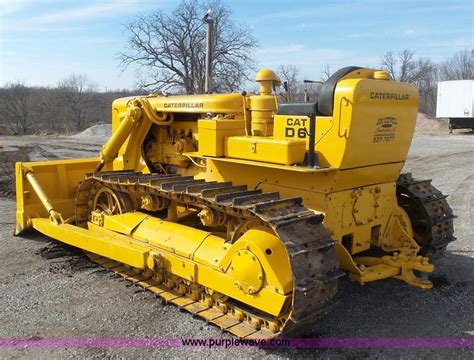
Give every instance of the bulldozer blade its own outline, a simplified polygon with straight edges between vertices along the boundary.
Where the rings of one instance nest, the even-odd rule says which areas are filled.
[[[93,172],[99,160],[98,158],[87,158],[83,159],[59,160],[50,161],[30,162],[17,162],[15,166],[17,205],[15,235],[19,235],[23,231],[33,226],[32,218],[44,218],[49,219],[51,215],[51,211],[45,205],[45,200],[66,222],[73,220],[75,213],[75,198],[78,186],[85,177],[87,173]],[[36,183],[41,189],[39,194],[31,182],[31,177],[34,177]],[[28,180],[27,173],[30,178]]]

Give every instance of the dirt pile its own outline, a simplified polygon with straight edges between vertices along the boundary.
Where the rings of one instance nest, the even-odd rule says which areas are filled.
[[[433,118],[426,114],[422,113],[418,113],[415,132],[418,133],[441,133],[447,131],[447,126],[445,121]]]

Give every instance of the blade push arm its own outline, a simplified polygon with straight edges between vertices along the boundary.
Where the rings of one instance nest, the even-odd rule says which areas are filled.
[[[142,116],[142,112],[141,107],[137,106],[138,105],[135,100],[130,102],[128,106],[127,112],[116,131],[112,135],[111,137],[103,147],[100,152],[100,161],[95,171],[100,171],[106,163],[113,161],[117,156],[118,152],[120,148],[129,136],[136,124],[141,120]]]
[[[172,124],[173,116],[169,116],[167,121],[163,121],[158,115],[151,105],[147,98],[136,98],[127,103],[127,112],[117,129],[112,135],[111,137],[103,147],[100,153],[100,161],[97,167],[96,171],[100,171],[104,165],[111,162],[116,158],[121,147],[130,135],[135,127],[144,119],[152,122],[155,124],[164,126]]]

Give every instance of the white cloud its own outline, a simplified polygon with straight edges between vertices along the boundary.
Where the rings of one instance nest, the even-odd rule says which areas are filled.
[[[32,6],[48,8],[48,4],[54,3],[59,1],[57,0],[0,0],[0,17],[6,15],[15,16],[22,11]]]
[[[335,1],[313,0],[312,5],[304,7],[288,7],[284,10],[280,10],[273,12],[269,12],[259,16],[258,18],[279,19],[318,18],[322,18],[346,16],[354,16],[354,13],[358,14],[370,12],[375,14],[383,6],[385,11],[397,12],[397,16],[404,13],[414,13],[426,15],[427,14],[440,14],[464,12],[472,11],[472,1],[462,1],[456,4],[450,1],[438,4],[434,4],[430,1],[394,0],[386,0],[385,2],[378,0],[341,0]]]
[[[379,33],[371,32],[365,32],[361,33],[350,33],[345,36],[348,38],[354,39],[371,38],[376,37],[380,35]]]
[[[86,19],[88,20],[99,17],[110,17],[130,10],[135,5],[135,1],[112,0],[114,1],[100,2],[79,7],[57,11],[48,14],[44,14],[32,19],[35,22],[45,24],[61,22],[72,22]]]
[[[337,19],[346,16],[353,16],[353,13],[370,10],[380,6],[380,0],[340,0],[336,1],[318,0],[313,0],[310,6],[301,7],[295,6],[291,7],[289,6],[282,10],[266,13],[258,17],[277,20],[282,19],[290,19],[307,18],[312,20],[317,19]]]
[[[158,4],[143,0],[108,0],[104,1],[89,2],[78,6],[71,7],[67,6],[74,3],[68,3],[59,10],[51,10],[49,6],[42,6],[39,14],[35,16],[16,16],[3,20],[2,26],[3,30],[20,31],[65,31],[78,30],[76,24],[126,14],[133,14],[139,11],[143,11],[153,6],[154,8]],[[22,3],[21,9],[37,3],[32,1],[18,0]],[[15,11],[20,10],[20,5],[14,9],[14,5],[8,5],[9,11]],[[45,5],[52,0],[38,0]],[[0,0],[5,2],[5,4],[10,4],[10,0]]]
[[[12,22],[2,25],[3,30],[18,32],[30,32],[34,31],[35,33],[40,32],[42,33],[47,32],[65,32],[78,31],[83,29],[82,27],[76,26],[61,25],[51,24],[40,24],[20,22]],[[10,41],[4,37],[1,41]]]
[[[12,14],[19,11],[24,8],[27,4],[28,0],[0,0],[0,14],[3,15],[7,15]]]

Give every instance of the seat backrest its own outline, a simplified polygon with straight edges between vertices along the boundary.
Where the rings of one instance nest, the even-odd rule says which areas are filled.
[[[283,103],[279,104],[278,109],[276,115],[290,115],[307,116],[311,113],[317,114],[317,102],[294,102],[292,103]]]
[[[322,85],[318,101],[318,110],[320,115],[327,116],[332,116],[334,107],[334,94],[337,83],[339,80],[351,72],[361,69],[361,67],[355,66],[349,66],[340,69],[330,76],[326,82]]]

